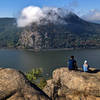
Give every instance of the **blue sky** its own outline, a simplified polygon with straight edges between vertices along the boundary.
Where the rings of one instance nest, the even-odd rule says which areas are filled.
[[[34,5],[33,6],[45,7],[43,6],[57,7],[72,8],[74,9],[74,12],[80,15],[85,15],[86,13],[89,14],[89,11],[93,9],[95,9],[99,11],[100,9],[100,0],[0,0],[0,17],[13,17],[13,16],[15,17],[23,8],[32,5],[30,6]]]

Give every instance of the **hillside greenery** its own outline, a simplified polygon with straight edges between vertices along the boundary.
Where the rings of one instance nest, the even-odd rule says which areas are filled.
[[[16,19],[14,18],[0,18],[0,48],[5,47],[16,47],[16,45],[18,41],[21,31],[21,29],[17,27],[16,23]]]

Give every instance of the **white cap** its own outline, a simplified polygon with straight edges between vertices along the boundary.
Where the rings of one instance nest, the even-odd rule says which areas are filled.
[[[89,62],[86,60],[85,59],[84,64],[87,64]]]

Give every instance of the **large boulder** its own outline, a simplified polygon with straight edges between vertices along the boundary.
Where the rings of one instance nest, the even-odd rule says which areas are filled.
[[[7,68],[0,68],[0,100],[50,100],[50,98],[40,89],[34,84],[33,84],[28,81],[23,73],[19,71],[13,69]]]
[[[96,70],[94,70],[89,73],[78,71],[70,71],[66,68],[60,68],[55,70],[54,69],[52,79],[47,81],[47,84],[44,89],[45,93],[46,93],[55,100],[100,100],[100,76],[100,72]]]

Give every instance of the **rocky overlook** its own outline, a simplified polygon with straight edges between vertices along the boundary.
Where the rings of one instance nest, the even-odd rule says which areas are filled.
[[[66,67],[64,68],[60,68],[53,71],[53,74],[52,79],[48,80],[47,79],[47,84],[44,88],[43,90],[39,89],[36,85],[29,82],[23,73],[14,69],[6,68],[0,68],[0,100],[100,100],[100,71],[98,70],[92,70],[91,73],[87,73],[79,71],[69,71]]]
[[[47,81],[47,84],[44,89],[45,93],[49,95],[54,100],[100,100],[100,72],[96,70],[91,71],[91,73],[87,73],[78,71],[70,71],[66,68],[62,68],[54,70],[53,74],[53,78]]]

